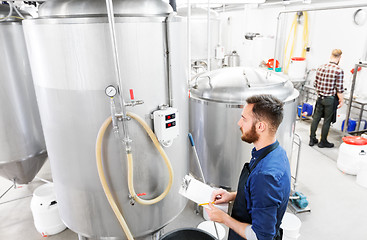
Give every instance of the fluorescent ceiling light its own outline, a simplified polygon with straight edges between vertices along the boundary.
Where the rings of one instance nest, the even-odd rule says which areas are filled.
[[[190,3],[194,4],[198,3],[199,4],[209,3],[218,4],[239,4],[256,3],[264,3],[267,1],[265,0],[209,0],[211,1],[205,0],[189,0]],[[189,1],[187,0],[176,0],[177,4],[185,4]]]

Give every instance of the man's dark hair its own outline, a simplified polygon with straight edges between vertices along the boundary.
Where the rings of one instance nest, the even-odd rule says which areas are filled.
[[[276,132],[279,126],[283,119],[283,105],[284,105],[280,100],[273,96],[269,94],[263,94],[261,95],[257,95],[247,98],[246,101],[249,104],[253,104],[253,108],[252,111],[255,117],[258,121],[265,121],[269,123],[270,125],[270,130],[274,133]]]

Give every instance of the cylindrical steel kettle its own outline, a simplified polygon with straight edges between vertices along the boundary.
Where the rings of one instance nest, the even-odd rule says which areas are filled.
[[[231,54],[225,56],[225,58],[223,60],[223,67],[227,66],[232,67],[236,67],[240,66],[240,57],[236,51],[232,51]]]

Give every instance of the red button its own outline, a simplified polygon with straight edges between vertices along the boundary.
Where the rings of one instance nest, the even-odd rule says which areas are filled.
[[[168,126],[169,128],[171,125],[171,123],[169,123]]]

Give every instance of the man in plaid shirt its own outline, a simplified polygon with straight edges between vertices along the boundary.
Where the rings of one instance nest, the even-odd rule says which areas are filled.
[[[321,66],[317,70],[316,75],[316,79],[314,83],[318,96],[316,104],[310,131],[310,140],[309,145],[312,146],[318,143],[318,147],[323,148],[330,148],[334,147],[334,144],[327,141],[327,138],[329,130],[333,115],[336,110],[336,105],[338,109],[343,105],[343,83],[344,73],[342,69],[338,66],[342,53],[341,49],[334,49],[330,58],[330,62]],[[321,135],[321,139],[319,143],[316,137],[316,131],[319,123],[322,117],[324,117],[324,122],[322,128]]]

